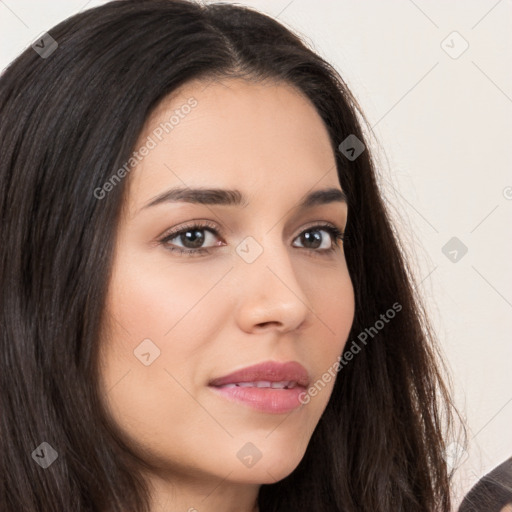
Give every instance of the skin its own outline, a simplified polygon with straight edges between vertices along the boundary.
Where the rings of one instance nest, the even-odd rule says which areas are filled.
[[[208,386],[209,380],[263,361],[297,361],[307,368],[313,383],[322,378],[343,351],[354,316],[354,292],[346,264],[343,243],[321,229],[322,247],[307,244],[301,235],[308,227],[328,221],[344,231],[347,219],[347,204],[336,202],[299,211],[296,206],[308,192],[329,187],[341,189],[326,128],[311,102],[286,83],[252,83],[237,78],[217,82],[189,82],[160,104],[147,121],[136,147],[141,146],[153,130],[193,95],[199,104],[130,172],[124,212],[118,227],[112,274],[107,297],[107,317],[112,321],[103,333],[100,362],[105,404],[111,417],[153,469],[143,472],[152,489],[152,511],[257,512],[257,495],[261,484],[277,482],[290,474],[298,465],[332,393],[334,378],[305,405],[286,414],[263,413],[216,395]],[[248,197],[246,207],[190,204],[182,202],[166,203],[140,210],[150,200],[174,186],[236,188]],[[205,229],[203,247],[210,247],[210,253],[193,256],[172,252],[157,241],[171,229],[193,220],[208,220],[221,233],[217,236]],[[147,367],[134,354],[134,349],[147,337],[160,349],[160,355]],[[235,252],[238,244],[251,235],[264,251],[250,264]],[[257,463],[247,468],[236,454],[249,441],[263,454]],[[193,248],[183,237],[177,236],[166,245]],[[338,246],[327,256],[319,252],[333,243]]]

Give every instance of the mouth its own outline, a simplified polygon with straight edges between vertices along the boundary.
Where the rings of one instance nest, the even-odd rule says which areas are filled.
[[[242,369],[225,376],[210,381],[209,386],[216,393],[232,402],[249,407],[260,412],[279,414],[290,412],[302,406],[301,396],[305,393],[310,380],[308,373],[304,367],[296,362],[280,363],[269,361],[264,363]]]
[[[268,381],[257,381],[255,382],[241,382],[225,384],[217,387],[223,389],[227,389],[236,387],[251,388],[261,388],[284,389],[292,389],[298,386],[298,383],[294,381],[282,381],[278,382]]]

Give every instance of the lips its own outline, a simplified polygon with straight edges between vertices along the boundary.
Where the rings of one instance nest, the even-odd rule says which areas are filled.
[[[232,402],[240,404],[262,413],[275,414],[289,413],[303,405],[301,398],[310,382],[309,374],[304,367],[296,362],[280,363],[269,361],[264,363],[245,368],[222,377],[214,379],[209,383],[209,388],[216,394]]]
[[[307,371],[302,365],[294,361],[283,363],[269,361],[264,363],[251,366],[237,371],[225,376],[213,379],[208,385],[215,387],[251,387],[281,389],[292,389],[296,387],[307,387],[310,379]]]

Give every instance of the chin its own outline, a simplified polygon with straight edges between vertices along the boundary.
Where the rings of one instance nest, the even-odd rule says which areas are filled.
[[[283,460],[277,461],[268,459],[265,463],[262,457],[255,465],[246,469],[246,468],[241,467],[236,470],[236,475],[234,471],[230,478],[235,481],[242,483],[267,484],[273,484],[287,477],[296,469],[300,462],[300,458],[292,461],[283,454]]]

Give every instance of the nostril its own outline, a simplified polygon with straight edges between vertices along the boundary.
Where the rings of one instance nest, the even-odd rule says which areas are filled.
[[[258,325],[259,328],[265,328],[270,325],[271,326],[275,324],[276,325],[280,325],[280,323],[278,322],[271,321],[269,322],[263,322],[259,324]]]

